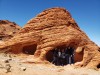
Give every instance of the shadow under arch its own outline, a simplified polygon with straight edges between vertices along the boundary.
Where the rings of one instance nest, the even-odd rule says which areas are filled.
[[[37,44],[30,44],[32,45],[27,45],[23,47],[22,52],[25,54],[34,55],[35,52],[37,48]]]
[[[100,69],[100,64],[96,67]]]

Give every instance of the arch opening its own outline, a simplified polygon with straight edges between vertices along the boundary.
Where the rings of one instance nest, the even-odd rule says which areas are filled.
[[[72,47],[61,46],[57,47],[54,49],[47,52],[46,56],[46,60],[57,66],[63,66],[69,64],[74,64],[74,63],[82,61],[83,57],[83,54],[81,53],[75,53],[75,48],[73,47]]]
[[[26,54],[33,55],[34,55],[35,52],[37,48],[37,44],[34,44],[30,45],[24,46],[22,52]]]

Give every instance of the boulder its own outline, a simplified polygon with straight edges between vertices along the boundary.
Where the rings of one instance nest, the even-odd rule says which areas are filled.
[[[75,57],[74,55],[75,63],[81,62],[80,63],[76,65],[83,67],[88,67],[92,68],[97,67],[100,63],[100,52],[99,48],[95,43],[91,41],[87,35],[80,29],[78,25],[72,17],[70,13],[65,9],[64,8],[60,8],[56,7],[58,8],[52,8],[45,10],[38,15],[34,18],[27,22],[27,24],[12,38],[9,41],[5,42],[7,44],[0,46],[0,51],[5,50],[5,49],[13,53],[21,53],[34,55],[34,59],[37,58],[40,60],[44,61],[43,62],[52,60],[52,53],[51,51],[56,48],[59,48],[70,47],[74,48],[75,52]]]

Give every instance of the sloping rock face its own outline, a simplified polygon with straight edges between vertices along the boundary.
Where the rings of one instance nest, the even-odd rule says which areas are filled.
[[[20,31],[18,34],[8,41],[7,41],[5,45],[0,46],[0,50],[3,51],[8,50],[14,53],[26,53],[33,54],[34,56],[34,58],[39,58],[37,59],[41,60],[45,62],[45,60],[50,59],[52,54],[48,53],[52,50],[58,47],[73,47],[75,51],[75,61],[76,63],[80,61],[80,63],[76,65],[83,66],[91,67],[97,67],[100,63],[100,55],[99,48],[95,43],[91,41],[85,33],[79,28],[77,24],[71,16],[69,12],[66,9],[62,8],[52,8],[44,11],[38,15],[34,18],[29,21]]]
[[[6,41],[13,37],[15,34],[17,32],[22,28],[16,24],[16,23],[8,21],[9,20],[0,20],[0,40],[2,41]]]

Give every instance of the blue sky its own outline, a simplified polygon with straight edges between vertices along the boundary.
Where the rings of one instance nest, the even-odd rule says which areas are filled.
[[[100,0],[51,0],[53,1],[49,0],[0,0],[0,20],[5,19],[16,22],[16,23],[22,27],[23,26],[27,23],[27,21],[34,17],[38,14],[44,10],[48,8],[57,7],[63,7],[67,9],[71,14],[72,16],[78,24],[81,29],[88,35],[90,39],[100,46]]]

